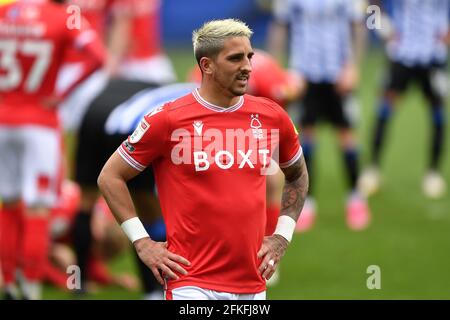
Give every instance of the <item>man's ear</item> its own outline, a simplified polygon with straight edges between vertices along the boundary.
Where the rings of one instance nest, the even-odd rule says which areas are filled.
[[[213,60],[207,57],[202,57],[200,60],[199,64],[203,74],[212,74],[214,70],[214,65]]]

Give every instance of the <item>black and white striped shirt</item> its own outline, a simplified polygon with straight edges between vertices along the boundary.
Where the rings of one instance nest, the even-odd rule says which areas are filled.
[[[308,80],[312,82],[335,82],[344,64],[351,60],[352,50],[351,23],[363,21],[365,12],[364,1],[360,0],[280,0],[275,2],[274,11],[274,17],[278,22],[289,24],[291,29],[290,58],[290,67],[298,71]]]
[[[449,28],[449,10],[450,12],[449,0],[393,0],[390,4],[391,9],[390,16],[395,32],[395,36],[387,43],[387,52],[390,59],[404,64],[409,66],[418,65],[427,65],[435,62],[442,63],[446,61],[447,55],[447,46],[442,40]]]

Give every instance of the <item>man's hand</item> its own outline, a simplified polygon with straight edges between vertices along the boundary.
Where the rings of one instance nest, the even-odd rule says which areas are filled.
[[[292,71],[286,71],[286,77],[289,79],[284,86],[281,86],[278,93],[277,93],[279,100],[286,102],[284,103],[289,103],[294,101],[304,96],[306,92],[308,84],[304,76],[298,72]]]
[[[264,237],[262,245],[257,255],[258,259],[263,259],[259,267],[259,271],[266,280],[269,280],[275,271],[278,263],[284,255],[286,250],[289,243],[287,239],[280,235],[275,234],[273,235]]]
[[[357,66],[353,63],[347,63],[349,64],[345,65],[341,72],[338,79],[337,78],[336,88],[337,92],[341,94],[341,95],[345,95],[349,93],[354,90],[358,82],[358,70]]]
[[[179,263],[189,266],[190,262],[184,258],[171,252],[167,248],[167,242],[156,242],[147,237],[138,240],[134,242],[134,245],[139,257],[150,269],[153,273],[155,277],[161,285],[164,285],[164,280],[162,275],[175,280],[179,278],[175,272],[186,275],[187,271]]]

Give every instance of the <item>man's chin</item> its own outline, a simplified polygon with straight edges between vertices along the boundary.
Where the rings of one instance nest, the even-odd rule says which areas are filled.
[[[247,93],[247,87],[243,88],[238,88],[233,90],[232,93],[236,96],[241,96]]]

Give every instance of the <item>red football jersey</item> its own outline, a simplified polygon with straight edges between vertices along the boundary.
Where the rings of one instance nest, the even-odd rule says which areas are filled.
[[[84,18],[85,17],[91,28],[93,28],[102,39],[106,38],[105,37],[105,31],[107,14],[107,10],[114,0],[67,0],[66,3],[70,11],[72,4],[78,11],[79,9]]]
[[[270,161],[279,157],[280,166],[287,167],[300,158],[302,152],[296,131],[287,113],[278,105],[270,100],[247,95],[243,96],[236,105],[226,108],[215,106],[202,99],[196,89],[193,93],[167,104],[144,117],[132,135],[119,147],[118,152],[129,165],[141,171],[151,164],[154,170],[159,196],[166,225],[169,250],[186,258],[192,263],[187,267],[188,275],[168,282],[168,290],[183,286],[197,286],[212,290],[235,293],[257,293],[265,290],[265,281],[258,272],[260,261],[256,258],[264,236],[266,221],[266,174],[270,173]]]
[[[48,98],[54,97],[54,90],[56,77],[66,51],[72,47],[83,48],[99,40],[92,29],[72,28],[68,26],[68,16],[64,7],[45,1],[27,0],[0,7],[0,123],[16,125],[25,124],[38,124],[47,126],[56,127],[58,122],[55,108],[47,107]]]
[[[128,13],[132,17],[131,36],[131,45],[126,55],[125,59],[145,59],[161,53],[160,24],[160,12],[161,0],[116,0],[113,6],[113,10],[117,10],[122,13]]]
[[[255,54],[252,60],[252,70],[250,77],[248,92],[253,95],[266,97],[274,101],[283,106],[285,103],[282,91],[294,84],[298,83],[299,80],[296,75],[282,68],[276,60],[266,52],[259,50],[255,50]]]

